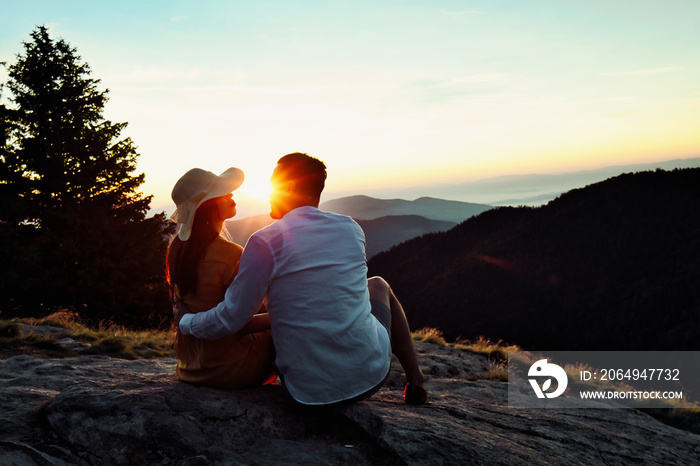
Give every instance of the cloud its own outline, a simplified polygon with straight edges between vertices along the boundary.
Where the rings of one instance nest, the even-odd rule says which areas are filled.
[[[619,118],[638,113],[640,113],[640,110],[632,110],[630,111],[620,112],[603,116],[601,119],[610,119]]]
[[[425,88],[461,88],[461,86],[455,86],[455,85],[487,83],[501,82],[505,80],[505,76],[500,73],[484,73],[478,74],[467,75],[451,79],[452,80],[442,80],[438,79],[415,81],[411,84],[415,86]]]
[[[218,76],[226,72],[225,70],[215,70],[190,66],[186,67],[153,64],[153,65],[142,66],[122,67],[108,73],[103,80],[103,82],[131,83],[137,83],[150,82],[157,83],[157,87],[162,87],[162,83],[170,83],[176,81],[189,81],[200,80],[206,77]],[[243,74],[232,72],[228,72],[227,79],[240,79]]]
[[[500,73],[485,73],[483,74],[478,74],[468,75],[453,79],[452,82],[457,83],[465,84],[469,84],[491,82],[499,82],[504,80],[504,75]]]
[[[232,86],[213,86],[185,87],[179,88],[176,90],[191,92],[241,92],[250,93],[273,94],[293,95],[338,90],[345,90],[350,88],[350,86],[340,85],[325,85],[313,87],[293,89],[275,88],[263,88]]]
[[[600,76],[618,76],[641,75],[645,75],[660,74],[672,72],[677,71],[683,69],[683,67],[677,66],[667,67],[651,68],[628,71],[613,72],[600,74]]]
[[[474,10],[452,11],[443,10],[439,10],[441,13],[453,16],[459,16],[476,14],[480,14],[484,13],[482,11]]]
[[[463,101],[466,98],[472,100],[481,96],[483,97],[485,93],[492,94],[494,90],[503,86],[503,82],[506,81],[506,75],[502,73],[479,73],[475,74],[465,75],[450,79],[428,79],[419,81],[415,81],[410,84],[419,90],[416,95],[425,103],[434,104],[443,104],[449,102]]]

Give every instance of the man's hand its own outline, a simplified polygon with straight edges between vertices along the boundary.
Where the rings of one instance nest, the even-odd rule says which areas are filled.
[[[173,315],[173,322],[179,330],[179,324],[182,318],[185,314],[189,313],[189,309],[179,298],[174,298]]]

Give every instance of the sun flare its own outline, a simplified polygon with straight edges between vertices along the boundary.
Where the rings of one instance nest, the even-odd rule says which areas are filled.
[[[267,201],[269,199],[271,191],[271,185],[268,179],[257,177],[247,177],[240,189],[241,194],[254,199]]]

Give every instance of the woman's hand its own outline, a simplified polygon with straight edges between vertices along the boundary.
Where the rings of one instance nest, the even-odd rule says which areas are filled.
[[[179,324],[182,318],[185,314],[189,313],[189,309],[181,300],[174,296],[173,317],[173,322],[175,326],[179,329]]]

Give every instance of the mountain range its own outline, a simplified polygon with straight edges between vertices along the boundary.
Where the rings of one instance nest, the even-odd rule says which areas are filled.
[[[417,186],[367,189],[363,191],[364,195],[381,200],[398,198],[407,199],[429,196],[433,198],[446,199],[497,206],[512,205],[540,206],[552,200],[567,191],[601,181],[625,173],[652,170],[659,168],[669,170],[680,168],[700,167],[700,157],[660,161],[658,162],[610,166],[587,170],[551,174],[543,173],[504,175],[468,181],[448,183],[444,182]],[[237,192],[235,198],[239,203],[239,218],[264,214],[269,208],[268,200],[250,197]],[[332,198],[324,203],[338,198],[354,197],[358,191],[334,192],[324,192],[323,199]],[[164,211],[169,217],[176,207],[169,203],[152,206],[151,211],[156,212]]]
[[[363,195],[355,195],[342,198],[330,200],[322,203],[319,208],[323,210],[339,213],[350,216],[357,220],[370,220],[385,216],[415,215],[424,217],[428,219],[458,223],[493,207],[489,205],[439,199],[428,197],[423,197],[410,201],[399,199],[378,199]]]
[[[413,199],[416,195],[483,203],[496,206],[510,205],[514,206],[521,205],[540,206],[556,198],[564,192],[601,181],[625,173],[654,170],[658,168],[668,170],[683,168],[700,167],[700,157],[679,159],[648,163],[610,166],[587,170],[551,174],[539,173],[499,176],[455,183],[445,183],[388,190],[377,189],[363,193],[377,197],[382,197],[387,195]]]
[[[425,197],[410,201],[399,199],[379,199],[359,195],[336,199],[322,203],[319,208],[326,211],[334,212],[353,217],[362,227],[366,237],[366,252],[368,258],[397,244],[415,237],[430,233],[448,230],[466,219],[492,208],[491,206],[457,201],[450,201]],[[228,233],[232,240],[244,246],[252,233],[274,222],[268,215],[259,215],[236,220],[231,220],[226,223]]]
[[[541,207],[498,207],[471,218],[446,232],[428,234],[403,243],[370,259],[369,272],[387,279],[404,306],[412,328],[433,327],[442,330],[448,339],[486,337],[540,350],[700,350],[700,168],[667,171],[661,170],[622,175],[568,192]]]

